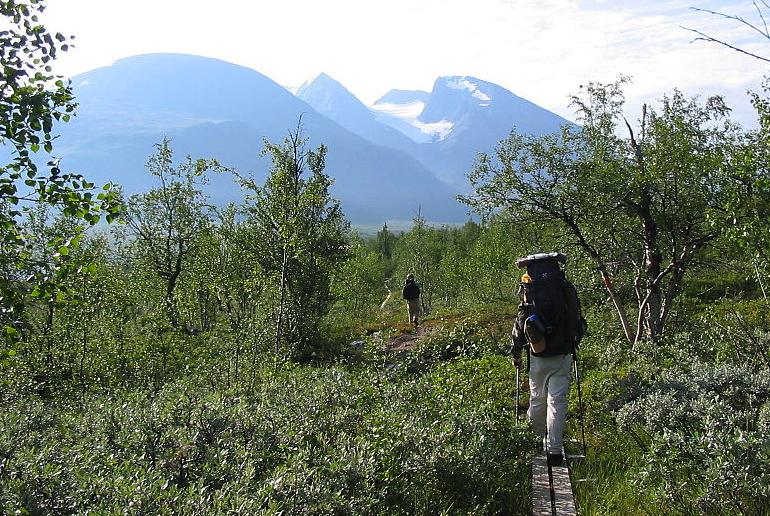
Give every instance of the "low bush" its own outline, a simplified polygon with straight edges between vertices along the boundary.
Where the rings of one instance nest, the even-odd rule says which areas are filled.
[[[7,514],[151,513],[166,514],[272,513],[343,514],[524,514],[528,512],[529,456],[531,436],[512,420],[510,365],[501,357],[482,356],[439,366],[419,377],[389,374],[377,369],[309,366],[261,367],[247,384],[227,390],[213,389],[194,377],[169,383],[156,392],[147,390],[86,395],[80,402],[57,402],[31,397],[4,400],[0,413],[0,512]]]
[[[439,328],[441,329],[426,339],[420,340],[415,352],[421,361],[431,363],[438,361],[444,361],[459,357],[477,358],[487,354],[504,354],[510,351],[510,327],[507,332],[502,332],[495,326],[491,326],[488,322],[484,322],[481,315],[471,315],[453,322],[448,322]]]
[[[634,389],[627,392],[625,403],[617,412],[617,420],[621,429],[632,435],[639,446],[641,459],[636,481],[640,488],[666,505],[671,512],[715,514],[759,514],[770,505],[770,375],[769,369],[754,369],[745,365],[722,364],[717,366],[695,362],[664,371],[655,381],[638,383]]]

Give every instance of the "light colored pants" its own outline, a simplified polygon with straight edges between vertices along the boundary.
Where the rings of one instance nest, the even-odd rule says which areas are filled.
[[[419,298],[412,300],[407,300],[407,304],[409,321],[412,324],[417,324],[420,313],[420,302]]]
[[[557,454],[562,453],[563,445],[563,435],[568,405],[568,396],[572,363],[572,354],[565,354],[552,357],[530,356],[530,403],[528,411],[528,417],[531,422],[536,433],[542,437],[547,453]]]

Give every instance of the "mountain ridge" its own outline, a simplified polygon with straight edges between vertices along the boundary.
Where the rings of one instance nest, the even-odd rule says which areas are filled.
[[[478,151],[490,151],[514,126],[529,125],[533,131],[556,130],[565,120],[495,84],[467,76],[438,77],[431,92],[391,89],[371,106],[364,104],[340,83],[325,73],[302,85],[295,94],[258,71],[218,59],[182,54],[148,54],[131,56],[72,78],[72,86],[79,104],[78,116],[61,127],[56,149],[65,167],[77,169],[97,181],[113,180],[124,185],[128,194],[148,188],[149,177],[143,166],[153,149],[152,145],[169,136],[177,156],[214,157],[227,166],[254,173],[256,179],[265,178],[270,164],[260,152],[264,139],[278,144],[302,120],[303,131],[313,147],[322,144],[328,146],[327,172],[335,181],[332,191],[353,222],[370,223],[409,219],[419,210],[432,221],[465,222],[468,211],[456,201],[456,194],[468,191],[466,176]],[[208,188],[214,202],[229,202],[243,197],[232,182],[218,176]]]
[[[312,146],[323,144],[328,147],[327,172],[335,181],[331,192],[340,200],[347,215],[354,222],[375,223],[390,219],[407,219],[421,207],[439,221],[456,222],[466,220],[465,209],[454,198],[454,191],[442,183],[414,157],[406,153],[371,143],[316,111],[309,105],[263,74],[225,61],[180,54],[148,54],[122,59],[110,66],[75,76],[71,82],[79,103],[78,116],[63,126],[55,152],[62,157],[64,166],[77,169],[98,182],[114,181],[124,185],[128,194],[146,190],[150,179],[143,166],[156,143],[169,136],[176,156],[214,157],[227,166],[253,173],[258,180],[264,179],[271,164],[260,155],[263,140],[279,143],[295,128],[301,115],[304,135]],[[243,194],[231,179],[217,176],[206,189],[215,203],[239,201]],[[427,198],[419,192],[436,192],[434,198]]]

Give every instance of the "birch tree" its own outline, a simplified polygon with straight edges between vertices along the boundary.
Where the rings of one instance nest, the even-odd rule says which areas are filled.
[[[58,159],[53,155],[56,125],[69,120],[75,111],[76,103],[69,84],[53,72],[53,62],[60,53],[68,50],[70,37],[48,31],[39,19],[46,6],[42,0],[0,1],[0,121],[0,143],[10,154],[9,159],[0,162],[0,333],[11,341],[24,325],[25,294],[29,292],[47,304],[56,297],[65,276],[81,265],[70,259],[57,259],[48,264],[51,272],[41,275],[32,255],[37,251],[21,225],[28,213],[40,204],[54,207],[54,211],[76,218],[83,226],[97,223],[103,215],[109,222],[120,212],[120,203],[108,185],[99,193],[82,175],[64,171]],[[43,244],[59,257],[67,256],[77,242],[63,240],[57,236]]]
[[[623,117],[622,79],[613,84],[588,84],[572,100],[582,127],[565,126],[559,134],[537,137],[513,133],[498,145],[495,156],[480,155],[469,178],[475,190],[462,200],[479,210],[505,209],[517,220],[550,224],[562,232],[570,245],[584,253],[592,262],[616,309],[620,324],[628,341],[633,344],[645,336],[655,341],[663,331],[686,274],[719,235],[730,217],[723,207],[735,184],[731,156],[741,135],[728,118],[729,110],[720,97],[687,99],[678,90],[662,99],[657,108],[644,107],[638,123],[633,125]],[[633,292],[637,300],[633,311],[627,311],[628,296],[621,294]]]
[[[277,357],[286,352],[295,359],[302,359],[314,351],[322,318],[330,309],[333,303],[332,280],[347,255],[346,234],[349,228],[338,201],[330,195],[332,180],[325,172],[327,148],[322,145],[314,150],[309,149],[307,139],[302,135],[301,120],[296,129],[290,132],[281,145],[265,141],[264,153],[271,157],[272,167],[265,183],[261,186],[252,178],[237,176],[239,181],[251,193],[246,208],[247,221],[251,228],[253,251],[262,269],[271,283],[267,290],[275,293],[274,351]]]
[[[165,139],[156,146],[157,152],[148,159],[147,169],[157,181],[157,186],[146,193],[131,196],[127,204],[125,218],[136,239],[138,255],[148,262],[155,275],[162,281],[164,305],[169,324],[175,330],[188,330],[180,319],[176,294],[177,287],[191,256],[196,252],[201,234],[211,223],[208,205],[200,187],[205,171],[219,167],[216,161],[186,158],[181,163],[174,165],[172,148],[169,140]]]

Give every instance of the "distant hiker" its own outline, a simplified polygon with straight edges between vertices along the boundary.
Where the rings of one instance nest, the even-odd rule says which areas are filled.
[[[402,292],[402,296],[407,302],[408,314],[409,322],[415,326],[415,329],[418,325],[418,318],[420,314],[420,296],[421,292],[419,284],[414,280],[414,275],[410,273],[407,275]]]
[[[512,332],[514,366],[521,368],[522,351],[526,345],[530,354],[530,404],[527,415],[535,430],[543,439],[543,447],[551,465],[560,465],[563,460],[563,435],[567,411],[569,386],[574,354],[586,328],[576,290],[566,277],[559,264],[566,263],[566,255],[559,253],[539,253],[517,260],[517,266],[526,270],[521,279],[520,292],[521,301]]]

